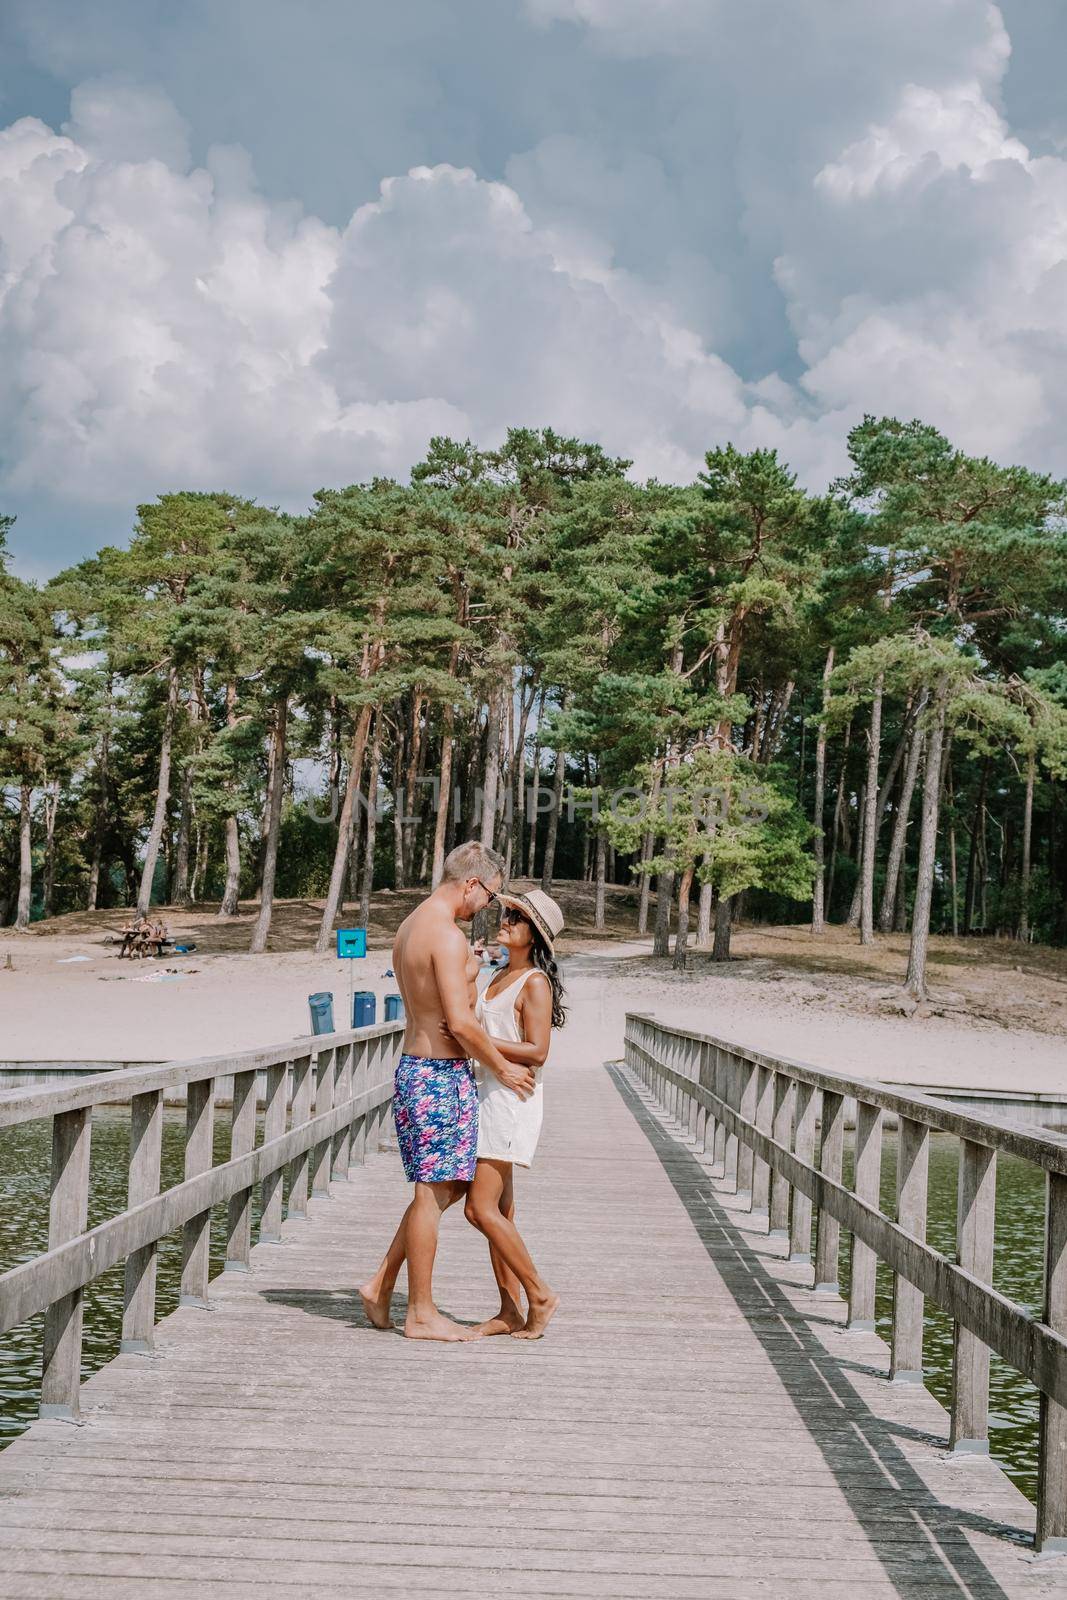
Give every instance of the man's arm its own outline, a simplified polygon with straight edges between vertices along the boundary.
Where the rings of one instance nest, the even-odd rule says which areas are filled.
[[[468,954],[467,941],[457,927],[439,942],[432,955],[433,969],[445,1021],[449,1031],[468,1053],[493,1072],[500,1082],[524,1099],[531,1095],[534,1085],[532,1068],[509,1062],[475,1018],[470,1002],[466,966]]]

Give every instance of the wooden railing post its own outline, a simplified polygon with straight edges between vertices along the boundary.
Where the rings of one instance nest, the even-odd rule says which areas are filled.
[[[255,1146],[257,1096],[255,1070],[234,1073],[230,1154],[232,1158],[249,1153]],[[245,1188],[234,1193],[229,1200],[226,1255],[224,1271],[249,1271],[251,1244],[252,1188]]]
[[[264,1126],[264,1144],[283,1136],[286,1129],[289,1069],[291,1063],[275,1064],[267,1069]],[[281,1233],[284,1169],[279,1167],[263,1179],[261,1187],[261,1211],[258,1237],[260,1243],[281,1243]]]
[[[753,1123],[755,1119],[758,1094],[758,1070],[754,1064],[742,1059],[739,1064],[741,1078],[740,1115],[746,1122]],[[736,1192],[738,1196],[747,1199],[751,1206],[754,1165],[754,1154],[751,1146],[740,1138],[738,1154]]]
[[[184,1175],[187,1180],[209,1170],[213,1163],[215,1085],[213,1078],[191,1082],[187,1085],[186,1136]],[[210,1210],[198,1214],[183,1227],[183,1260],[180,1305],[203,1307],[207,1305],[210,1255]]]
[[[295,1130],[310,1121],[312,1089],[312,1066],[310,1054],[294,1061],[291,1128]],[[289,1220],[306,1220],[308,1207],[309,1152],[304,1151],[290,1163],[289,1192],[286,1214]]]
[[[368,1084],[373,1085],[382,1077],[385,1064],[386,1042],[384,1036],[379,1036],[369,1041],[368,1060]],[[372,1108],[367,1119],[367,1134],[366,1155],[378,1154],[385,1111],[384,1106],[379,1105]]]
[[[337,1049],[331,1048],[321,1052],[318,1058],[316,1072],[315,1115],[319,1116],[333,1109]],[[314,1148],[312,1158],[312,1198],[328,1198],[332,1152],[332,1138],[318,1143]]]
[[[686,1077],[694,1087],[700,1083],[701,1043],[697,1040],[690,1038],[687,1042],[686,1059]],[[695,1095],[690,1091],[688,1095],[686,1119],[690,1138],[696,1143],[700,1142],[698,1127],[700,1116],[700,1106]]]
[[[817,1092],[812,1084],[799,1080],[796,1087],[796,1104],[794,1152],[797,1158],[810,1166],[814,1166],[818,1105]],[[811,1262],[812,1199],[795,1187],[792,1194],[792,1212],[790,1224],[790,1261],[800,1263]]]
[[[1035,1544],[1039,1552],[1067,1552],[1067,1409],[1041,1393],[1040,1412],[1037,1517]],[[1047,1175],[1045,1249],[1045,1295],[1044,1320],[1056,1332],[1067,1335],[1067,1176],[1051,1172]]]
[[[996,1151],[963,1138],[960,1143],[957,1201],[957,1259],[960,1266],[984,1282],[991,1282],[994,1244],[996,1169]],[[988,1453],[988,1412],[990,1351],[975,1335],[955,1322],[954,1333],[950,1449],[962,1453]]]
[[[720,1100],[729,1101],[729,1068],[723,1052],[717,1044],[713,1049],[713,1085],[715,1094]],[[716,1122],[713,1152],[713,1168],[717,1170],[719,1176],[725,1178],[726,1168],[727,1128],[722,1120]]]
[[[716,1119],[707,1106],[702,1104],[698,1107],[697,1124],[697,1139],[702,1153],[707,1154],[709,1146],[714,1149],[716,1126]],[[715,1053],[710,1043],[702,1042],[699,1048],[699,1058],[698,1081],[702,1088],[714,1092],[714,1067]]]
[[[834,1182],[840,1183],[843,1169],[844,1096],[836,1091],[824,1090],[822,1096],[822,1131],[819,1162],[819,1173]],[[818,1214],[814,1289],[818,1292],[837,1294],[839,1290],[840,1223],[824,1208],[820,1208]]]
[[[755,1120],[760,1131],[770,1136],[773,1129],[774,1071],[760,1064],[757,1069],[757,1094]],[[771,1172],[770,1164],[758,1155],[754,1155],[750,1211],[757,1216],[768,1216]]]
[[[163,1095],[160,1089],[132,1097],[127,1209],[151,1199],[159,1193],[163,1118]],[[125,1264],[124,1309],[120,1350],[124,1353],[148,1354],[153,1346],[157,1269],[157,1245],[153,1243],[131,1253]]]
[[[774,1078],[773,1135],[775,1143],[786,1148],[791,1148],[796,1098],[796,1082],[783,1071],[775,1071]],[[769,1221],[770,1236],[787,1237],[789,1232],[791,1187],[783,1172],[776,1166],[772,1168]]]
[[[82,1233],[87,1225],[90,1158],[91,1110],[78,1109],[53,1116],[51,1178],[48,1244],[53,1249]],[[83,1302],[81,1289],[54,1302],[44,1313],[42,1386],[40,1416],[72,1418],[78,1415],[81,1374]]]
[[[348,1043],[339,1049],[335,1081],[335,1103],[342,1106],[352,1098],[352,1044]],[[333,1147],[332,1178],[344,1181],[348,1180],[350,1164],[351,1124],[347,1123],[334,1137]]]
[[[900,1227],[918,1241],[926,1242],[929,1148],[929,1130],[924,1124],[903,1115],[899,1120],[897,1176],[897,1220]],[[923,1379],[923,1333],[924,1299],[923,1292],[899,1273],[894,1275],[894,1296],[890,1380],[898,1382],[921,1383]]]
[[[741,1063],[731,1050],[724,1053],[724,1065],[726,1096],[730,1109],[739,1115],[742,1095]],[[732,1184],[735,1195],[739,1189],[741,1142],[737,1133],[731,1130],[727,1134],[724,1150],[724,1181]]]
[[[354,1043],[353,1066],[353,1095],[358,1097],[365,1093],[370,1084],[368,1040],[361,1040]],[[352,1131],[352,1163],[364,1164],[366,1157],[368,1115],[362,1114],[354,1119]]]
[[[881,1109],[857,1100],[854,1179],[854,1192],[857,1197],[878,1210],[880,1197],[882,1143],[882,1116]],[[874,1251],[853,1233],[851,1241],[851,1254],[848,1327],[856,1331],[874,1331],[877,1257]]]

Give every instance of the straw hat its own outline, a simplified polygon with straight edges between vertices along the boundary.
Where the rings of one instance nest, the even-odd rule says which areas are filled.
[[[538,887],[525,892],[516,894],[505,892],[497,893],[495,898],[502,905],[517,909],[528,918],[547,944],[550,954],[554,955],[554,941],[564,926],[564,916],[558,904]]]

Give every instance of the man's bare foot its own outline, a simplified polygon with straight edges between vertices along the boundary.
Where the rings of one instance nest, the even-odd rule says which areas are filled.
[[[456,1323],[435,1310],[422,1316],[417,1316],[408,1311],[403,1330],[406,1338],[418,1340],[434,1340],[444,1342],[465,1342],[475,1337],[475,1329]]]
[[[375,1290],[373,1282],[360,1287],[358,1291],[368,1319],[374,1328],[384,1331],[395,1327],[390,1314],[392,1293],[385,1294]]]
[[[541,1338],[560,1304],[560,1296],[551,1292],[544,1300],[531,1304],[529,1314],[523,1327],[513,1332],[512,1337],[531,1340]]]
[[[525,1326],[525,1320],[520,1309],[510,1302],[506,1307],[502,1307],[495,1315],[475,1328],[474,1333],[475,1337],[485,1337],[516,1333]]]

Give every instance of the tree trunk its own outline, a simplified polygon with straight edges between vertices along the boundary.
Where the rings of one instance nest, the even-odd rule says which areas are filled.
[[[192,772],[187,760],[183,765],[180,784],[179,821],[175,858],[174,883],[172,893],[172,903],[179,907],[187,907],[189,903],[190,861],[190,839],[192,820]]]
[[[881,756],[881,697],[885,688],[885,678],[881,672],[875,680],[875,688],[870,706],[870,729],[867,735],[867,808],[864,815],[864,850],[861,861],[861,890],[859,894],[859,943],[868,944],[875,942],[875,855],[878,849],[878,762]]]
[[[714,888],[710,881],[701,882],[698,898],[698,916],[696,942],[697,948],[704,949],[710,944],[714,898]]]
[[[413,698],[409,756],[405,784],[405,818],[403,828],[404,885],[410,885],[415,869],[415,851],[420,807],[417,803],[419,792],[418,780],[422,770],[425,739],[424,735],[422,713],[426,696],[420,691],[416,691]]]
[[[54,780],[46,787],[44,801],[45,828],[46,826],[44,861],[42,914],[45,919],[51,918],[54,910],[55,874],[55,835],[60,797],[60,780]]]
[[[565,770],[565,752],[560,748],[555,751],[555,766],[553,782],[553,802],[548,817],[542,869],[541,886],[543,892],[550,893],[552,888],[559,819],[562,802]]]
[[[103,859],[103,846],[106,827],[109,766],[110,731],[106,726],[101,735],[100,753],[97,761],[98,796],[94,814],[93,845],[87,897],[87,910],[92,911],[96,909],[99,896],[100,875]]]
[[[225,843],[226,877],[223,896],[217,915],[221,918],[233,918],[239,913],[239,889],[241,865],[239,828],[236,816],[227,816],[225,820]]]
[[[657,956],[667,956],[670,952],[670,936],[671,910],[676,872],[671,866],[657,873],[656,882],[656,910],[653,941],[653,954]]]
[[[639,936],[646,935],[651,885],[651,874],[643,871],[641,878],[637,930]],[[655,832],[650,830],[643,835],[641,845],[640,860],[643,865],[654,856]],[[654,776],[649,799],[649,811],[654,814],[658,803],[662,780],[661,768],[657,767]]]
[[[191,898],[194,904],[202,898],[205,886],[209,860],[210,829],[206,821],[202,824],[198,821],[196,831],[196,847],[194,859],[194,867],[191,886]]]
[[[730,958],[731,931],[733,898],[720,895],[716,903],[714,940],[711,959],[716,962],[728,962]]]
[[[256,855],[255,870],[256,880],[254,894],[254,899],[258,903],[261,897],[263,871],[265,858],[267,834],[269,829],[270,809],[269,798],[273,791],[275,747],[273,739],[268,737],[267,760],[264,804],[260,816],[258,846]]]
[[[973,822],[970,831],[967,877],[965,892],[963,935],[968,936],[972,931],[976,899],[979,843],[980,832],[984,831],[984,810],[990,758],[986,755],[983,759]]]
[[[813,893],[812,934],[821,936],[825,927],[825,839],[824,818],[827,739],[825,721],[821,721],[817,738],[815,763],[814,836],[813,842],[815,866]],[[835,651],[832,645],[828,650],[823,671],[822,711],[825,718],[829,696],[829,679],[833,670]]]
[[[497,820],[497,808],[500,774],[501,704],[499,686],[492,690],[487,708],[486,743],[480,835],[480,843],[485,847],[491,848],[494,844]]]
[[[829,870],[826,897],[826,908],[828,916],[833,903],[833,894],[839,838],[847,823],[845,815],[844,799],[849,747],[851,735],[851,721],[845,728],[842,760],[836,796],[831,843]],[[845,844],[846,851],[849,845]]]
[[[361,889],[359,923],[366,928],[369,924],[371,900],[373,891],[377,819],[378,810],[377,797],[381,750],[381,711],[374,718],[374,729],[371,747],[368,783],[368,802],[366,814],[366,840]]]
[[[29,928],[32,901],[32,839],[31,835],[32,817],[31,813],[32,785],[24,781],[20,786],[19,841],[19,885],[15,926],[16,931],[23,932]]]
[[[168,687],[160,754],[154,815],[146,845],[144,861],[137,901],[137,910],[140,915],[147,914],[151,901],[152,890],[169,798],[172,743],[178,696],[179,677],[176,667],[171,666],[168,675]]]
[[[1020,888],[1021,904],[1017,938],[1021,941],[1028,942],[1030,937],[1029,904],[1031,873],[1033,804],[1036,772],[1036,754],[1031,750],[1028,758],[1024,807],[1022,847],[1021,883]]]
[[[684,970],[687,962],[687,946],[691,890],[694,873],[693,865],[689,865],[683,871],[679,885],[678,904],[678,921],[674,948],[673,967],[677,970]]]
[[[338,836],[325,905],[315,948],[318,953],[326,952],[332,943],[333,927],[341,906],[353,829],[353,816],[361,775],[371,714],[371,706],[365,705],[360,710],[353,737],[348,777],[339,820]]]
[[[922,820],[912,919],[912,930],[905,989],[914,998],[921,1001],[926,995],[926,973],[940,805],[942,761],[948,689],[945,681],[938,686],[934,709],[934,719],[927,736],[923,791]]]
[[[540,766],[541,746],[538,737],[534,744],[532,766],[530,778],[530,788],[532,792],[533,804],[532,808],[527,808],[527,819],[528,835],[526,865],[526,876],[531,879],[535,878],[536,860],[537,830],[539,814],[538,803],[541,774]],[[542,712],[544,697],[542,695]]]
[[[908,929],[907,898],[907,862],[906,856],[901,862],[897,878],[896,898],[894,911],[893,932],[898,933],[906,933]]]
[[[239,826],[235,815],[227,815],[225,819],[225,843],[226,877],[222,900],[217,914],[218,918],[232,918],[238,914],[239,885],[241,868]],[[232,729],[236,724],[237,687],[235,682],[231,681],[226,684],[225,698],[227,726]]]
[[[451,804],[453,755],[454,741],[453,737],[454,709],[450,703],[445,705],[443,715],[438,801],[434,835],[431,886],[435,889],[441,881],[445,856],[449,809]]]
[[[94,835],[86,901],[86,910],[95,911],[98,899],[100,874],[102,862],[102,836],[94,829]]]
[[[268,798],[268,825],[264,853],[259,910],[250,945],[250,953],[261,953],[265,950],[271,922],[285,779],[288,702],[284,696],[276,705],[272,738],[273,754],[270,792]]]
[[[867,786],[865,781],[861,787],[857,809],[857,826],[856,849],[857,873],[854,886],[853,895],[845,925],[849,928],[858,928],[860,919],[862,888],[862,866],[867,805]]]
[[[595,857],[595,893],[594,926],[597,931],[603,931],[605,926],[606,878],[607,843],[605,833],[602,827],[597,829]]]
[[[919,701],[911,734],[901,790],[893,822],[884,889],[879,911],[878,925],[881,932],[888,933],[893,928],[898,876],[904,856],[911,806],[922,752],[924,732],[922,719],[927,697],[925,691]]]

